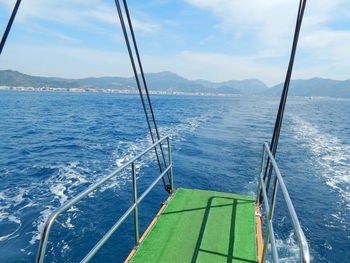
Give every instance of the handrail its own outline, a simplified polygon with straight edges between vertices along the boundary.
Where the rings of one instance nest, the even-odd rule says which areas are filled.
[[[154,143],[141,153],[113,172],[99,181],[95,183],[66,203],[59,208],[50,215],[45,224],[42,232],[38,251],[36,261],[38,263],[43,263],[45,257],[48,240],[51,229],[57,217],[69,209],[89,194],[114,177],[126,169],[130,164],[132,167],[132,177],[133,185],[134,203],[112,227],[85,257],[81,262],[88,262],[119,227],[130,214],[134,211],[135,221],[135,239],[137,244],[139,239],[138,228],[138,216],[137,209],[138,205],[153,188],[165,174],[170,173],[170,180],[172,192],[174,188],[173,183],[173,178],[172,163],[170,143],[170,137],[167,136],[162,138]],[[168,150],[168,164],[166,168],[153,182],[141,196],[137,200],[136,182],[135,161],[154,148],[161,144],[165,140],[167,140]]]
[[[294,231],[297,237],[300,253],[300,263],[310,263],[310,257],[308,244],[302,229],[293,205],[287,189],[280,171],[267,143],[263,143],[263,147],[261,159],[260,176],[257,195],[257,199],[256,203],[260,205],[260,199],[262,195],[263,201],[266,209],[267,215],[267,227],[266,232],[264,238],[263,253],[262,260],[264,263],[266,255],[269,242],[271,244],[272,256],[275,263],[279,262],[278,254],[276,245],[273,226],[272,224],[274,208],[274,201],[276,197],[278,184],[279,184],[292,222]],[[267,152],[269,160],[275,172],[277,182],[275,191],[273,191],[274,195],[270,203],[268,202],[267,191],[265,183],[263,177],[265,158],[265,152]]]

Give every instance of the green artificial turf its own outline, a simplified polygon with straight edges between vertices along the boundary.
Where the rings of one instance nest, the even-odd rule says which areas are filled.
[[[154,226],[140,245],[130,262],[150,263],[163,262],[177,262],[181,263],[192,262],[206,262],[210,263],[219,262],[240,262],[244,263],[257,262],[257,248],[256,243],[254,197],[210,191],[183,189],[179,189],[176,193],[162,213]]]

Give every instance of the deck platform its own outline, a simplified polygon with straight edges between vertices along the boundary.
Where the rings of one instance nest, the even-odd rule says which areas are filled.
[[[257,244],[256,237],[255,206],[253,197],[219,192],[187,189],[179,188],[176,193],[165,208],[158,216],[157,220],[145,236],[137,250],[128,258],[126,262],[142,263],[167,262],[177,263],[196,262],[209,262],[207,263],[232,262],[253,263],[258,262]]]

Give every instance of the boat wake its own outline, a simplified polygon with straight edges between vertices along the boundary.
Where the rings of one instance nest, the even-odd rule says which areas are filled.
[[[297,262],[300,260],[299,248],[296,242],[294,231],[291,231],[286,239],[281,239],[277,237],[276,240],[276,245],[278,252],[279,258],[280,263]],[[272,258],[271,260],[270,258],[269,262],[273,262]]]
[[[348,209],[350,209],[350,145],[343,144],[337,137],[327,133],[323,133],[314,125],[294,115],[290,117],[294,123],[293,127],[294,137],[298,140],[304,142],[304,146],[308,148],[312,154],[319,167],[322,167],[322,171],[321,176],[325,178],[327,185],[339,193]]]
[[[17,232],[18,232],[22,225],[21,219],[14,215],[9,213],[9,208],[13,207],[22,202],[24,190],[20,189],[18,194],[12,195],[7,191],[4,191],[0,192],[0,219],[1,225],[3,225],[2,229],[0,231],[0,242],[5,240],[14,238],[18,236]]]
[[[201,124],[216,116],[216,113],[210,113],[212,114],[207,114],[197,117],[189,118],[182,120],[179,124],[171,126],[164,126],[159,128],[159,133],[161,137],[166,135],[170,137],[172,144],[185,140],[186,133],[191,133],[195,131]],[[140,153],[145,149],[152,144],[152,139],[148,136],[142,138],[135,141],[119,141],[117,144],[116,149],[112,154],[115,160],[116,167],[120,167],[133,157]],[[144,156],[141,160],[136,163],[136,168],[137,172],[141,167],[147,167],[152,162],[156,160],[154,151],[150,151],[149,153]],[[167,154],[167,148],[165,140],[162,145],[163,145],[165,154]],[[112,182],[107,188],[114,187]],[[130,176],[126,176],[129,180],[130,180]],[[124,156],[121,159],[120,156]]]
[[[35,180],[28,184],[20,184],[13,188],[0,191],[0,222],[7,225],[6,231],[0,231],[0,242],[14,238],[20,235],[21,228],[23,219],[22,213],[34,208],[37,214],[34,218],[38,218],[32,222],[32,229],[28,232],[21,234],[27,236],[28,245],[20,250],[28,255],[33,254],[33,247],[40,239],[40,234],[48,217],[54,210],[84,189],[90,184],[95,182],[101,178],[101,174],[96,170],[102,170],[99,163],[107,160],[95,160],[97,168],[91,167],[87,168],[86,163],[78,161],[73,161],[65,165],[63,164],[44,166],[34,166],[35,172],[45,174],[50,173],[47,179],[41,180]],[[107,165],[103,165],[103,174],[107,174],[113,171],[141,152],[153,143],[147,134],[144,138],[133,140],[135,141],[119,141],[115,146],[115,150],[112,152]],[[185,134],[196,130],[200,124],[211,118],[215,113],[181,120],[178,125],[160,128],[160,135],[170,135],[173,142],[185,140]],[[120,186],[124,185],[131,180],[130,175],[130,170],[126,170],[98,190],[103,192],[109,189],[117,190]],[[151,151],[135,164],[137,170],[147,167],[155,160],[155,153]],[[79,208],[74,208],[75,210],[67,216],[65,222],[60,222],[60,225],[65,228],[75,228],[71,222]],[[68,244],[62,244],[63,250],[69,250]],[[165,153],[167,151],[165,144]]]
[[[56,207],[64,203],[77,192],[78,187],[85,183],[89,182],[88,174],[91,171],[81,166],[79,162],[70,162],[67,166],[61,165],[53,165],[49,167],[34,167],[38,171],[45,171],[49,170],[54,171],[54,175],[43,181],[35,181],[25,185],[20,182],[18,186],[0,191],[0,221],[2,225],[6,224],[6,231],[0,231],[0,242],[9,240],[18,236],[22,230],[23,214],[30,213],[43,207],[32,224],[33,228],[30,232],[21,233],[21,235],[27,236],[29,243],[27,247],[20,250],[28,255],[32,253],[30,247],[36,243],[40,238],[41,231],[47,219]],[[70,222],[70,217],[65,224],[66,227],[74,227]]]

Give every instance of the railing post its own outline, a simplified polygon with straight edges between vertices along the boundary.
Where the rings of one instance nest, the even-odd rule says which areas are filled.
[[[257,196],[256,204],[259,205],[261,204],[262,194],[261,186],[261,182],[260,178],[262,178],[262,174],[264,169],[265,153],[265,145],[263,144],[261,157],[261,161],[259,177],[258,183]]]
[[[36,262],[41,263],[44,261],[46,250],[51,228],[59,216],[92,192],[94,191],[123,171],[132,165],[132,171],[133,193],[134,203],[102,238],[90,251],[81,262],[87,262],[92,259],[92,258],[112,235],[120,226],[132,212],[134,212],[135,234],[136,246],[139,242],[138,205],[145,197],[165,175],[173,165],[168,166],[164,172],[152,183],[142,195],[138,198],[137,192],[136,177],[135,162],[141,157],[166,139],[170,139],[168,137],[164,137],[156,142],[141,153],[133,158],[110,174],[89,187],[69,201],[64,204],[51,214],[45,224],[41,234],[40,242],[37,254]]]
[[[269,240],[270,234],[269,224],[268,223],[266,229],[265,234],[265,238],[263,244],[263,246],[262,261],[260,261],[264,263],[266,258],[267,250],[269,244]]]
[[[277,176],[276,175],[275,179],[273,191],[270,205],[271,215],[270,217],[272,221],[273,217],[274,211],[276,199],[277,198],[278,182]]]
[[[170,168],[170,185],[172,193],[174,191],[173,174],[172,157],[171,152],[171,148],[170,139],[171,138],[167,137],[168,151],[168,165],[172,166]]]
[[[137,193],[136,175],[135,168],[135,164],[136,163],[132,162],[132,174],[133,192],[133,198],[134,204],[136,204],[134,211],[134,217],[135,235],[135,244],[138,245],[139,241],[139,232],[138,215],[138,207],[136,203],[137,203],[137,198],[138,200]]]

